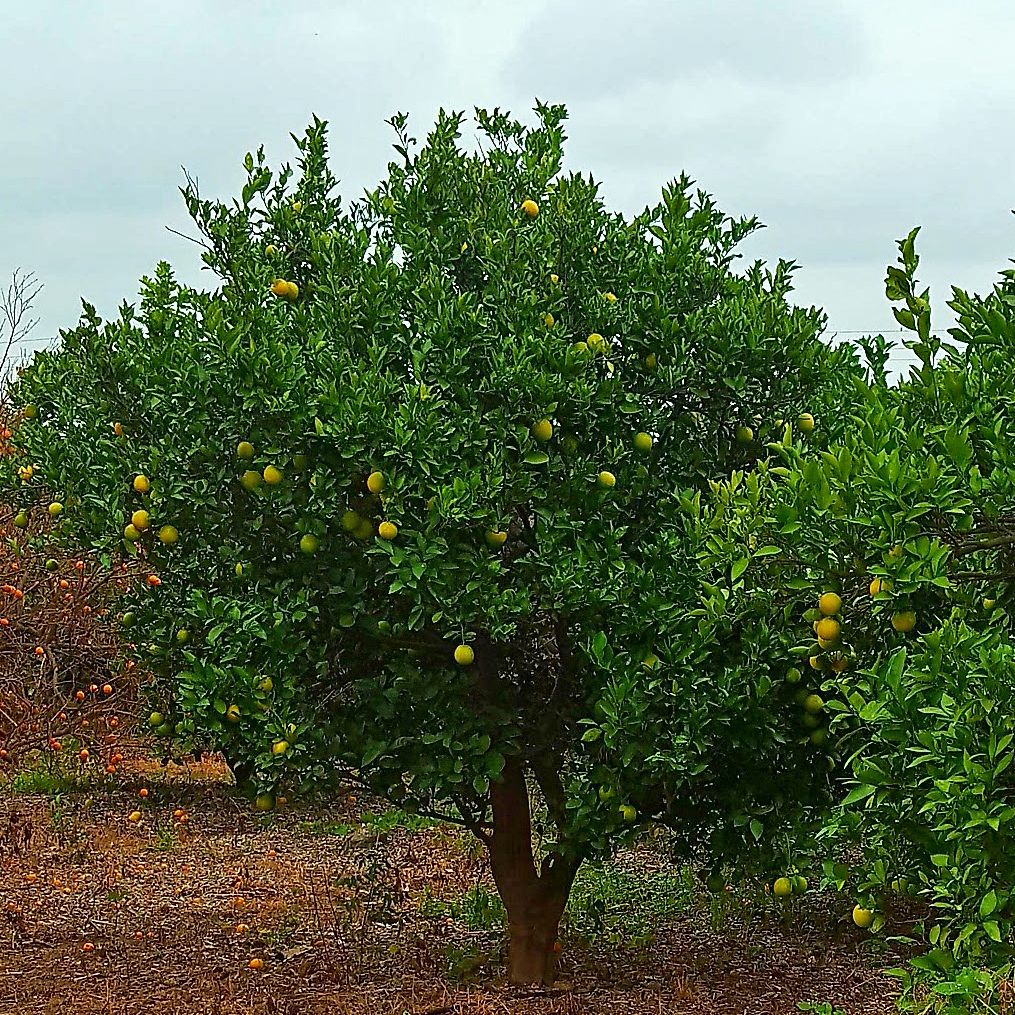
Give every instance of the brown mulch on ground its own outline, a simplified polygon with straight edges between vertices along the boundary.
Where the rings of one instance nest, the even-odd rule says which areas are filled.
[[[350,797],[323,814],[287,808],[265,818],[231,796],[216,765],[173,770],[135,764],[130,785],[56,797],[21,795],[5,790],[0,805],[0,1013],[82,1015],[270,1015],[585,1015],[683,1012],[763,1015],[795,1012],[798,1001],[831,1002],[848,1015],[894,1012],[893,983],[880,969],[897,962],[842,921],[843,901],[815,893],[804,898],[789,923],[758,911],[745,911],[715,930],[704,900],[658,926],[647,944],[564,941],[560,986],[552,993],[508,989],[501,980],[501,934],[494,928],[474,930],[447,916],[424,916],[419,908],[427,899],[457,899],[476,884],[489,884],[485,862],[468,837],[441,827],[378,831],[376,822],[361,823],[363,804]],[[616,862],[621,869],[666,864],[657,854],[629,854]],[[135,825],[127,817],[137,807],[144,816]],[[136,794],[143,784],[151,791],[143,802]]]

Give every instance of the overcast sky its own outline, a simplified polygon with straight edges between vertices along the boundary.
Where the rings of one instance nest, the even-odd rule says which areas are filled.
[[[275,162],[294,156],[289,132],[301,132],[313,113],[331,122],[332,165],[348,196],[377,181],[391,154],[387,116],[406,110],[421,134],[438,109],[496,105],[524,114],[536,97],[569,106],[569,166],[595,173],[611,205],[630,213],[655,200],[663,183],[686,170],[732,214],[757,214],[768,227],[744,248],[747,256],[799,260],[797,301],[826,308],[832,332],[895,329],[881,286],[886,264],[895,258],[894,240],[921,224],[922,277],[933,286],[937,328],[949,325],[945,301],[950,283],[983,291],[1015,253],[1015,108],[1015,4],[1008,0],[822,0],[564,0],[288,1],[231,0],[124,2],[34,0],[5,8],[0,50],[5,95],[0,125],[0,280],[20,265],[44,281],[35,341],[46,342],[77,319],[81,296],[108,315],[137,292],[137,279],[164,257],[191,281],[199,276],[195,247],[165,231],[187,225],[178,189],[184,165],[199,177],[204,195],[232,197],[242,181],[241,156],[262,142]]]

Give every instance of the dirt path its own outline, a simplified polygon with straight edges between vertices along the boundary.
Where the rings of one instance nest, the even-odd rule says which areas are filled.
[[[693,897],[658,855],[627,855],[609,869],[611,914],[591,943],[582,928],[600,910],[589,909],[564,936],[561,988],[551,995],[512,991],[498,982],[501,938],[485,865],[469,839],[439,827],[405,827],[348,799],[323,815],[292,810],[260,817],[218,786],[193,785],[191,777],[168,785],[152,784],[144,801],[136,795],[144,780],[112,792],[50,796],[13,794],[0,797],[0,1014],[125,1015],[153,1011],[165,1015],[407,1015],[699,1013],[791,1013],[800,1001],[833,1002],[848,1015],[894,1012],[891,981],[877,970],[890,961],[828,911],[834,900],[813,895],[787,924],[746,908],[714,930],[706,898]],[[127,816],[140,805],[143,819],[135,825]]]

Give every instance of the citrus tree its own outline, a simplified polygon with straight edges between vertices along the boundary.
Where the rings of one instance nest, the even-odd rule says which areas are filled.
[[[858,894],[855,922],[878,930],[891,919],[891,899],[900,892],[917,893],[931,908],[925,930],[933,949],[916,962],[924,971],[948,972],[957,962],[1007,954],[1015,919],[1014,878],[1015,649],[1011,623],[1015,569],[1015,416],[1012,412],[1015,338],[1015,273],[1008,269],[991,292],[982,297],[955,290],[950,303],[958,317],[947,343],[931,329],[929,294],[917,285],[916,231],[900,242],[900,262],[888,270],[886,288],[919,362],[906,377],[888,384],[884,339],[866,342],[871,376],[840,401],[839,412],[806,447],[788,428],[755,472],[762,493],[750,499],[723,485],[708,553],[713,568],[743,567],[734,613],[785,619],[783,681],[792,685],[798,721],[808,721],[843,763],[843,799],[825,830],[831,846],[848,846],[858,862],[848,867],[831,858],[825,869],[831,881]],[[750,545],[775,547],[771,556],[759,558]]]
[[[485,843],[509,919],[511,979],[552,982],[558,922],[580,862],[609,852],[647,818],[671,824],[677,846],[721,859],[764,849],[828,789],[826,757],[811,741],[791,735],[769,695],[775,626],[732,624],[701,584],[701,496],[732,469],[757,493],[753,464],[782,416],[813,428],[813,413],[860,373],[851,356],[821,342],[822,315],[788,304],[793,264],[734,266],[737,245],[758,223],[727,217],[685,177],[666,187],[659,202],[633,218],[607,211],[592,178],[562,172],[564,109],[539,105],[533,129],[499,112],[477,111],[479,145],[461,145],[462,115],[442,115],[422,145],[409,137],[406,118],[394,118],[397,158],[378,187],[347,206],[336,194],[320,120],[298,139],[299,169],[269,170],[261,151],[246,157],[247,182],[238,201],[207,201],[190,182],[183,192],[216,284],[207,290],[183,286],[165,263],[143,282],[140,304],[103,323],[92,308],[21,376],[13,397],[34,410],[16,440],[64,507],[59,523],[66,536],[106,554],[134,553],[148,575],[130,612],[155,681],[155,731],[188,747],[214,742],[268,810],[277,787],[299,790],[350,778],[405,806],[460,822]]]

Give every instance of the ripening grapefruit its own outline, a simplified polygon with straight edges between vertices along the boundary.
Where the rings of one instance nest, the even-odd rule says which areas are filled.
[[[874,918],[874,914],[871,910],[864,908],[857,904],[852,911],[852,919],[857,928],[866,929],[870,927]]]
[[[869,589],[870,595],[873,597],[883,592],[888,592],[892,588],[890,579],[877,577],[870,582]]]
[[[814,418],[810,413],[802,413],[799,417],[798,424],[802,432],[808,433],[814,430],[815,423]]]
[[[250,442],[243,440],[238,443],[236,450],[236,456],[242,460],[252,460],[256,451]]]
[[[262,474],[254,470],[245,470],[240,477],[240,483],[248,492],[252,492],[260,486],[262,481]]]
[[[263,479],[266,484],[272,486],[280,484],[283,478],[282,472],[275,465],[268,465],[263,472]]]
[[[284,755],[289,748],[289,743],[285,740],[276,741],[272,746],[272,751],[273,755],[278,756]]]
[[[839,595],[834,592],[825,592],[819,599],[818,607],[823,616],[830,617],[836,615],[841,611],[842,601]]]
[[[632,823],[636,820],[638,812],[634,806],[628,804],[624,804],[619,809],[621,816],[625,823]]]
[[[824,702],[820,695],[813,693],[805,698],[803,704],[806,711],[811,714],[816,715],[820,713],[824,707]]]
[[[227,708],[225,715],[227,721],[235,723],[239,721],[241,714],[239,706],[235,704],[231,704]]]
[[[587,345],[589,349],[596,353],[602,353],[606,351],[607,347],[607,341],[600,333],[591,333],[587,340]]]
[[[259,811],[269,811],[273,809],[275,805],[275,798],[273,794],[267,793],[260,793],[255,800],[255,808]]]
[[[785,877],[781,877],[776,879],[773,885],[773,894],[777,897],[784,898],[792,894],[793,886],[789,878]]]
[[[474,660],[474,651],[470,645],[460,644],[454,649],[454,656],[455,662],[462,666],[466,666],[472,664]]]
[[[616,477],[610,472],[605,470],[598,473],[597,482],[600,487],[609,489],[614,487],[616,483]]]
[[[522,202],[521,207],[522,212],[529,218],[533,218],[537,216],[539,212],[539,206],[533,199],[527,199]]]
[[[168,545],[174,544],[178,541],[179,535],[178,530],[173,526],[168,524],[160,527],[158,534],[158,538],[163,544]]]
[[[386,484],[384,475],[379,471],[374,471],[367,477],[367,487],[370,493],[375,494],[379,494],[384,491]]]
[[[751,427],[742,425],[737,428],[736,435],[738,441],[742,443],[750,443],[754,438],[754,434]]]
[[[378,527],[378,536],[382,539],[389,541],[394,540],[398,533],[397,526],[392,522],[385,520],[380,523]]]
[[[897,632],[904,633],[909,633],[915,628],[916,620],[916,616],[915,612],[910,610],[894,614],[892,618],[892,626]]]
[[[299,543],[300,551],[307,555],[313,555],[318,550],[318,538],[313,533],[307,533],[302,536]]]
[[[123,534],[125,539],[131,542],[136,542],[140,540],[141,535],[137,528],[132,524],[129,524],[124,527]]]
[[[820,640],[832,643],[836,642],[840,638],[841,630],[839,623],[830,617],[825,617],[817,622],[815,632]]]
[[[141,473],[134,478],[132,485],[135,492],[142,494],[147,493],[150,488],[150,482],[146,476]]]
[[[499,530],[487,530],[485,534],[485,539],[489,546],[494,547],[500,547],[506,542],[507,536],[506,532]]]
[[[532,433],[536,440],[543,442],[550,440],[553,432],[553,427],[551,422],[545,418],[536,422],[532,427]]]
[[[49,504],[48,511],[51,517],[55,518],[61,514],[63,510],[63,504],[59,502],[55,501]]]
[[[132,513],[131,518],[131,523],[137,531],[142,531],[146,529],[150,526],[150,516],[147,510],[139,509]]]
[[[350,510],[346,510],[341,517],[341,527],[347,532],[351,533],[355,531],[361,520],[357,512]]]

